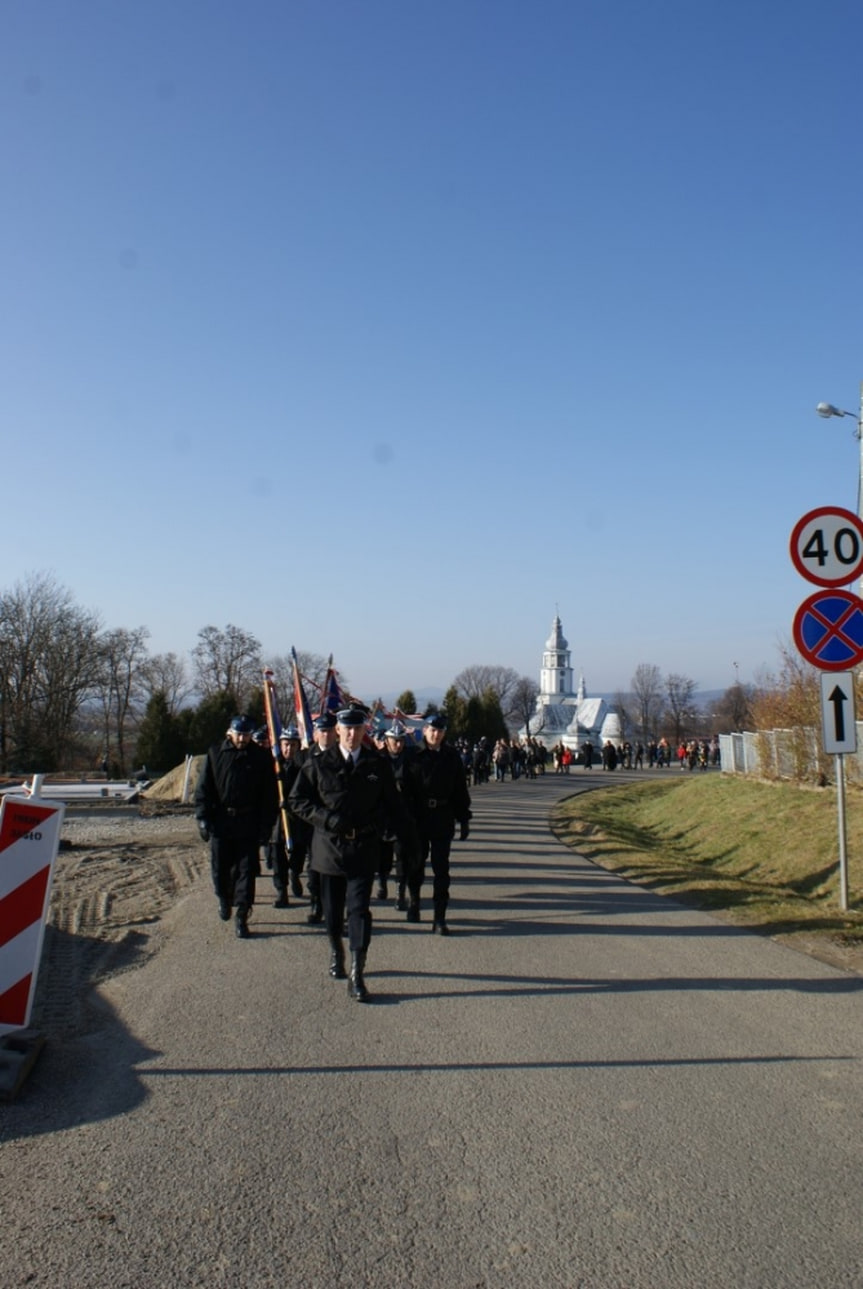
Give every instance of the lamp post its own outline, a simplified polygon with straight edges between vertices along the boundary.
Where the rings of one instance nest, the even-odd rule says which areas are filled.
[[[815,410],[822,418],[841,417],[850,417],[856,422],[855,436],[858,440],[859,451],[857,501],[857,514],[863,520],[863,382],[861,382],[860,393],[860,411],[856,413],[840,409],[829,403],[824,402],[818,403]],[[861,577],[860,586],[860,593],[863,597],[863,577]]]
[[[848,879],[846,845],[845,778],[844,756],[840,753],[836,755],[837,771],[836,776],[837,792],[840,906],[843,911],[848,910]],[[844,410],[824,402],[817,404],[816,409],[817,413],[824,418],[837,417],[851,417],[856,423],[855,436],[858,440],[859,450],[857,505],[857,514],[863,520],[863,382],[861,382],[860,393],[860,414]],[[863,598],[863,577],[860,578],[860,593]]]

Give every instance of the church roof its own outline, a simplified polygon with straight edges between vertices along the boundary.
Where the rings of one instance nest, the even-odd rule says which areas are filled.
[[[580,725],[590,729],[596,728],[604,718],[606,705],[601,697],[584,698],[578,705],[578,720]]]
[[[568,643],[563,635],[561,622],[559,616],[556,614],[552,626],[552,632],[545,646],[547,651],[564,651],[568,649]]]

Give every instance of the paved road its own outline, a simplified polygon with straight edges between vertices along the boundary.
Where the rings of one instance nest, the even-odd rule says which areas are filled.
[[[548,810],[559,796],[611,778],[582,774],[475,790],[474,835],[457,851],[453,935],[444,941],[381,907],[368,963],[374,1005],[357,1006],[327,974],[326,940],[304,922],[305,904],[281,914],[261,905],[252,942],[239,942],[216,917],[213,898],[202,883],[170,915],[162,951],[142,968],[114,979],[102,991],[98,1025],[66,1048],[47,1046],[19,1101],[4,1109],[1,1182],[3,1286],[135,1287],[453,1286],[582,1286],[599,1289],[859,1286],[863,1281],[861,980],[630,886],[565,850],[547,829]]]

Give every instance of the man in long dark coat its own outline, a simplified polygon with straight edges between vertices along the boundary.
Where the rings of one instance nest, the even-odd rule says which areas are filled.
[[[224,740],[211,746],[206,756],[195,794],[195,812],[201,837],[210,843],[212,879],[221,918],[228,921],[233,906],[236,912],[236,933],[239,938],[249,938],[247,919],[254,900],[260,845],[267,843],[278,809],[277,786],[270,752],[252,742],[254,724],[249,717],[237,716],[231,720]]]
[[[307,758],[290,792],[289,809],[314,827],[310,867],[320,875],[324,915],[331,949],[329,975],[338,980],[346,977],[342,932],[346,909],[351,964],[348,991],[353,999],[363,1002],[369,997],[363,974],[372,930],[370,902],[374,876],[378,868],[380,839],[387,826],[409,841],[411,825],[399,798],[392,771],[386,759],[363,744],[366,714],[362,709],[350,708],[337,713],[338,744],[317,756]]]

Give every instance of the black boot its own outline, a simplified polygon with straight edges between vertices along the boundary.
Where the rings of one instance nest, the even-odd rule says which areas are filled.
[[[329,975],[334,979],[345,979],[346,977],[344,946],[342,940],[338,938],[334,938],[330,940],[331,946],[331,950],[329,970]]]
[[[299,874],[295,872],[291,871],[290,880],[291,893],[297,898],[301,898],[303,894],[303,889]]]
[[[432,933],[447,936],[450,934],[449,928],[446,922],[446,905],[440,904],[436,904],[434,910],[434,914],[432,926]]]
[[[366,950],[352,952],[351,959],[351,968],[348,986],[348,993],[351,998],[360,1002],[366,1002],[369,996],[363,976],[366,956]]]
[[[219,916],[222,921],[229,921],[231,914],[231,905],[227,898],[223,897],[219,897]]]
[[[313,896],[311,899],[310,909],[306,919],[308,924],[314,925],[319,924],[323,921],[323,912],[321,902],[319,897]]]
[[[250,938],[250,934],[247,923],[247,908],[243,905],[238,905],[236,910],[235,921],[235,933],[238,938]]]
[[[376,894],[376,898],[381,901],[385,901],[388,897],[388,887],[386,878],[379,878]]]
[[[277,897],[272,906],[277,909],[285,909],[289,907],[289,899],[286,890],[282,888],[277,890]]]
[[[420,921],[420,906],[419,899],[411,898],[410,902],[407,909],[406,919],[408,922],[417,923]]]
[[[400,881],[398,884],[398,892],[395,907],[397,911],[405,911],[408,906],[405,898],[406,886],[405,881]]]

